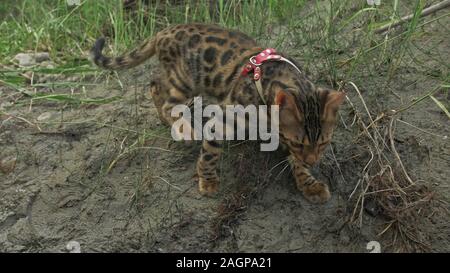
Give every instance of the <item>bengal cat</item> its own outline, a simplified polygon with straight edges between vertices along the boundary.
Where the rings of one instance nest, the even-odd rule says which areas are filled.
[[[279,131],[280,139],[289,149],[291,163],[297,187],[311,203],[325,203],[331,196],[327,185],[315,179],[309,172],[310,167],[316,163],[331,140],[336,121],[338,108],[345,98],[345,93],[314,86],[304,73],[297,70],[294,66],[295,62],[284,55],[291,62],[267,61],[260,65],[262,93],[258,91],[251,73],[247,76],[242,76],[241,72],[251,57],[260,53],[265,49],[258,46],[254,40],[245,34],[238,31],[224,29],[216,25],[194,24],[185,24],[170,27],[158,32],[155,36],[144,41],[140,46],[123,56],[112,58],[101,55],[106,40],[102,38],[97,40],[91,51],[91,57],[95,64],[106,69],[125,69],[137,66],[155,54],[158,58],[162,69],[162,75],[152,83],[151,88],[153,98],[161,119],[170,125],[176,120],[171,115],[171,110],[175,105],[188,103],[194,96],[214,96],[223,105],[258,105],[263,104],[279,106]],[[221,141],[215,140],[211,141],[203,140],[202,147],[196,168],[199,181],[199,192],[203,195],[212,195],[218,191],[219,180],[216,170],[221,152]]]

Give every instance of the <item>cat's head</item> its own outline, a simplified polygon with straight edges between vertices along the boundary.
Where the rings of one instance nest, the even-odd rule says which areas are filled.
[[[322,88],[316,88],[307,92],[294,92],[282,89],[276,90],[274,101],[279,107],[279,128],[282,139],[288,147],[290,152],[294,158],[303,162],[311,166],[317,163],[323,152],[330,142],[337,122],[337,112],[339,107],[345,99],[345,93]]]

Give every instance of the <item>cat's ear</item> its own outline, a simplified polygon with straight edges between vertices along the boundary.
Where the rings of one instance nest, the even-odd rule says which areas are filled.
[[[281,89],[277,90],[275,95],[274,104],[278,105],[281,111],[282,110],[296,110],[297,108],[297,106],[295,102],[295,97],[294,99],[293,95],[286,91]]]
[[[285,136],[295,138],[299,131],[299,127],[301,127],[302,118],[299,110],[295,101],[294,96],[285,90],[280,89],[275,92],[274,104],[279,106],[280,128],[284,133]]]
[[[343,102],[345,100],[346,94],[345,92],[336,91],[332,90],[333,91],[328,91],[324,107],[324,117],[326,120],[335,119],[335,117],[337,113],[339,107]]]
[[[288,95],[285,91],[281,90],[277,90],[275,96],[275,103],[273,104],[279,105],[277,106],[282,107],[286,105],[287,103],[287,99]]]

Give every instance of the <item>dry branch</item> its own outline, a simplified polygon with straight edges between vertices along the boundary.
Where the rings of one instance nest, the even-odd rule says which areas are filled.
[[[450,7],[450,0],[446,0],[431,6],[425,9],[421,12],[420,17],[424,17],[434,13],[445,8]],[[400,19],[399,20],[385,25],[374,31],[379,34],[396,27],[410,20],[414,17],[414,13],[409,15],[405,16]]]

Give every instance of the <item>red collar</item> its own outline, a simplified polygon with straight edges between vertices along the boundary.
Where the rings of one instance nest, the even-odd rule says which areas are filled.
[[[249,72],[254,72],[253,79],[255,83],[256,88],[264,104],[267,104],[264,97],[262,84],[260,80],[261,78],[261,70],[260,66],[267,61],[280,61],[285,62],[289,64],[295,68],[299,73],[303,73],[301,71],[294,63],[278,54],[276,54],[276,50],[272,48],[264,49],[261,53],[250,58],[248,63],[244,67],[241,73],[241,76],[247,76]]]
[[[276,50],[272,48],[267,48],[257,55],[254,56],[250,58],[249,62],[245,65],[241,73],[242,76],[247,76],[247,74],[253,71],[254,72],[254,76],[253,77],[255,81],[259,80],[261,76],[261,70],[259,66],[263,64],[264,62],[272,60],[277,60],[277,61],[282,59],[281,55],[276,54]]]

